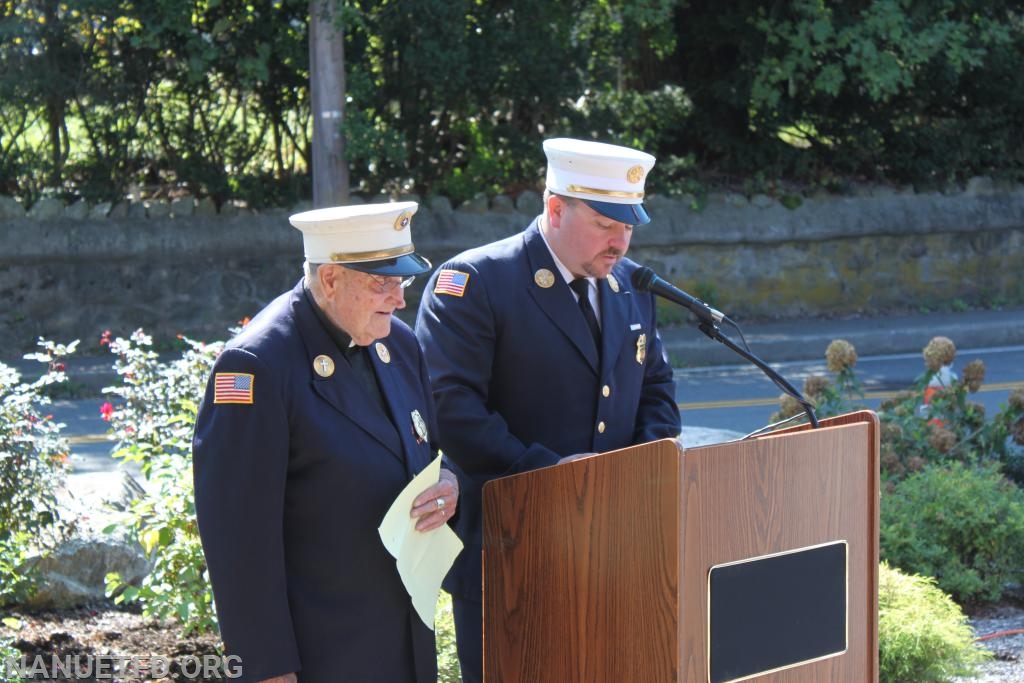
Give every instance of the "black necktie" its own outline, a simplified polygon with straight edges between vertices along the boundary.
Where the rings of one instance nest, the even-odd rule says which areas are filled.
[[[586,278],[577,278],[568,284],[578,296],[580,309],[594,339],[598,351],[600,354],[601,346],[601,334],[599,325],[594,311],[591,305],[589,297],[589,283]]]

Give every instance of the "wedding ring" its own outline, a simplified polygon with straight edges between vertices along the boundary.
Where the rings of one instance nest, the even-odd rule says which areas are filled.
[[[445,499],[442,497],[440,497],[436,499],[436,504],[438,509],[442,509],[445,507],[446,503]]]

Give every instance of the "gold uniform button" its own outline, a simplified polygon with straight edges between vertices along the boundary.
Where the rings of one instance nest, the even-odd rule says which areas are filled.
[[[611,392],[610,388],[607,384],[602,387],[602,393],[603,397],[609,397]]]
[[[605,430],[605,425],[604,421],[600,421],[598,424],[597,428],[598,432],[603,434]]]

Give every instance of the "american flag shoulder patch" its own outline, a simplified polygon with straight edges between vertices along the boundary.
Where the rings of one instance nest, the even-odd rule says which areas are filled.
[[[436,294],[446,294],[454,296],[462,297],[468,284],[469,277],[469,273],[450,269],[443,269],[439,272],[433,292]]]
[[[214,379],[214,404],[254,404],[254,399],[253,387],[254,383],[254,375],[245,373],[217,372]]]

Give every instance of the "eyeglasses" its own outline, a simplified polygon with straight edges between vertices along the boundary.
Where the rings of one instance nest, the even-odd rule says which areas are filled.
[[[373,288],[380,294],[385,294],[393,292],[397,286],[403,289],[407,288],[415,281],[415,276],[410,276],[403,278],[399,276],[383,276],[367,273],[373,282]]]

